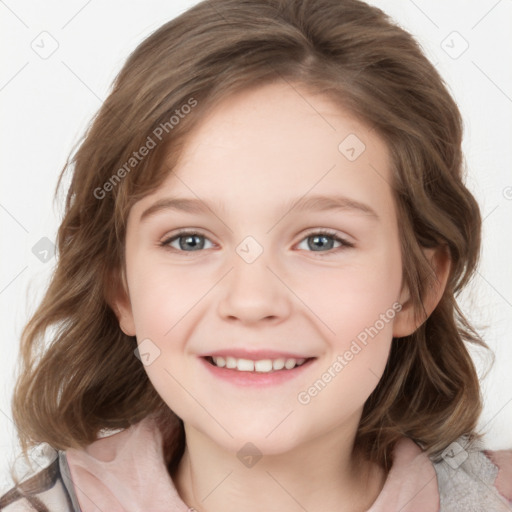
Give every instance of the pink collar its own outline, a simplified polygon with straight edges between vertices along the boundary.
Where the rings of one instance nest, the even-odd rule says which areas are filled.
[[[96,512],[103,509],[112,512],[137,512],[144,510],[155,512],[187,512],[191,510],[181,499],[167,470],[164,460],[161,434],[153,420],[147,418],[131,427],[111,436],[99,439],[83,449],[67,449],[66,457],[74,487],[82,512]],[[393,457],[393,464],[380,494],[368,512],[388,512],[395,509],[404,512],[439,512],[439,495],[435,469],[427,455],[410,439],[404,437],[396,445]]]

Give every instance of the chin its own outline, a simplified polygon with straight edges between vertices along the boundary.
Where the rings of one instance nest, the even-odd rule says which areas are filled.
[[[229,421],[219,418],[219,422],[224,425],[229,425],[227,429],[229,434],[214,421],[210,421],[207,425],[203,422],[194,428],[213,441],[224,450],[237,454],[240,458],[247,452],[262,455],[279,455],[293,450],[301,442],[296,431],[291,431],[292,423],[285,425],[291,418],[285,419],[281,425],[282,419],[276,420],[277,416],[273,414],[271,418],[267,417],[256,420],[253,416],[251,420],[230,419]]]

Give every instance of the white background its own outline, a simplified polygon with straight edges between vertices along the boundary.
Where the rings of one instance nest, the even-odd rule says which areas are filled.
[[[107,94],[111,83],[130,52],[151,32],[196,2],[154,0],[129,2],[117,0],[28,1],[0,0],[0,36],[2,48],[9,50],[0,69],[0,99],[2,110],[0,217],[2,244],[0,278],[0,308],[2,333],[0,363],[0,474],[4,476],[8,461],[16,449],[10,404],[20,332],[30,313],[40,299],[56,258],[41,262],[31,250],[44,236],[54,241],[64,198],[54,205],[53,194],[57,178],[69,154]],[[512,447],[512,230],[512,66],[512,2],[508,0],[372,0],[418,39],[427,55],[440,71],[461,109],[465,122],[464,148],[468,165],[468,185],[479,201],[484,219],[484,245],[481,265],[471,287],[462,298],[463,309],[496,354],[496,364],[483,382],[485,406],[480,425],[487,433],[485,439],[490,448]],[[476,364],[483,371],[483,359],[474,352]],[[56,46],[53,55],[45,55]]]

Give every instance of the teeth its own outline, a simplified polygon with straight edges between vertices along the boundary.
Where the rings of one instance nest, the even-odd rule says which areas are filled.
[[[254,371],[254,361],[245,359],[238,359],[237,362],[237,369],[240,371]]]
[[[239,371],[253,372],[254,371],[264,373],[285,369],[292,369],[303,364],[306,359],[302,358],[297,359],[293,358],[283,359],[285,358],[280,358],[273,360],[267,359],[254,361],[246,359],[239,359],[229,356],[225,358],[221,357],[212,357],[214,365],[220,367],[225,367],[228,369],[235,369]]]
[[[295,367],[296,363],[296,359],[294,358],[290,358],[285,361],[285,368],[287,369],[291,369]]]
[[[280,370],[284,368],[285,366],[285,359],[281,358],[273,361],[273,369],[276,370]]]
[[[255,370],[259,372],[268,372],[272,370],[273,368],[273,364],[271,360],[259,360],[254,363]]]

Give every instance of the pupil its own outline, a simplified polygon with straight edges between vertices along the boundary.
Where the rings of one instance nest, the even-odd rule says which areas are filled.
[[[319,243],[321,248],[333,243],[333,240],[330,240],[328,236],[322,235],[318,236],[318,235],[312,237],[314,241],[313,243],[315,244]],[[318,246],[312,246],[310,243],[310,248],[318,248]],[[327,243],[324,241],[327,240]],[[321,241],[323,240],[324,242]]]
[[[192,250],[197,250],[201,248],[202,248],[202,244],[200,242],[198,243],[193,241],[201,238],[197,235],[190,235],[183,238],[183,237],[179,240],[184,240],[183,244],[180,241],[180,247],[181,249],[192,248]],[[188,243],[189,247],[185,247]]]
[[[196,242],[203,237],[196,235],[190,235],[188,236],[180,238],[180,248],[183,249],[190,248],[193,250],[199,250],[203,247],[204,243]],[[313,239],[313,243],[308,244],[311,249],[323,248],[327,247],[331,248],[333,241],[329,236],[323,235],[317,235],[309,238]]]

